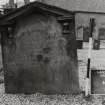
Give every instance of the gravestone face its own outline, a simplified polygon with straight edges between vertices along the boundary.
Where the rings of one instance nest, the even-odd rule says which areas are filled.
[[[91,94],[105,94],[105,70],[92,70],[91,73]]]
[[[17,21],[16,27],[14,33],[14,39],[10,39],[5,35],[3,48],[4,58],[5,81],[5,89],[7,93],[31,93],[40,92],[49,94],[52,93],[67,93],[65,94],[71,93],[75,93],[79,91],[78,66],[77,68],[77,58],[76,43],[74,31],[74,22],[72,23],[71,34],[64,37],[62,34],[62,29],[61,25],[57,22],[56,18],[52,16],[43,15],[39,14],[34,14],[36,15],[32,15],[25,17],[23,17]]]

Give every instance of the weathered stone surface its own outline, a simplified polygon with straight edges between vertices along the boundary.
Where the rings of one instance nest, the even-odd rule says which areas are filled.
[[[5,89],[7,93],[33,93],[37,92],[50,93],[74,93],[79,91],[79,83],[78,74],[77,59],[76,44],[74,32],[73,24],[71,24],[71,31],[70,35],[67,35],[66,37],[62,35],[62,29],[60,25],[57,21],[55,17],[44,15],[38,14],[34,14],[36,15],[32,15],[25,17],[23,17],[17,21],[16,28],[14,34],[14,39],[10,40],[12,39],[5,38],[5,43],[3,47],[4,54],[4,58],[5,80]]]

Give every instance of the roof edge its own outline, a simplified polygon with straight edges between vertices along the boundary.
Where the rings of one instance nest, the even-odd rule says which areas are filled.
[[[94,14],[101,14],[105,15],[105,12],[100,12],[88,11],[74,11],[74,13],[84,13],[89,14],[87,13]]]

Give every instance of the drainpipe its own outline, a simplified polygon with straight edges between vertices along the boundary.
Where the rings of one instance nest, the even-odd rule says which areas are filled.
[[[92,48],[93,38],[92,40],[93,35],[94,25],[95,19],[93,18],[91,19],[90,20],[90,27],[91,31],[90,29],[89,43],[88,57],[87,64],[87,74],[86,83],[85,87],[86,85],[85,90],[85,96],[86,96],[90,95],[90,91],[91,91],[90,87],[91,87],[90,79],[90,75],[91,67],[90,69],[91,59],[91,54]]]

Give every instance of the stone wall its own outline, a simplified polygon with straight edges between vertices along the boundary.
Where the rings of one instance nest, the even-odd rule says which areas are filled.
[[[62,28],[60,24],[57,22],[56,17],[39,14],[35,14],[25,17],[21,17],[21,18],[17,20],[16,28],[13,34],[15,38],[11,39],[5,37],[4,42],[3,48],[4,58],[5,81],[5,89],[7,93],[33,93],[37,92],[50,93],[75,93],[79,91],[78,66],[77,68],[77,57],[76,46],[75,35],[71,34],[70,37],[72,38],[66,38],[62,36]],[[70,31],[74,31],[74,29]]]

